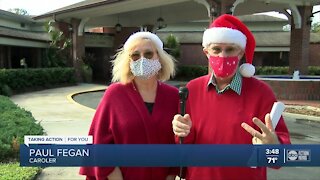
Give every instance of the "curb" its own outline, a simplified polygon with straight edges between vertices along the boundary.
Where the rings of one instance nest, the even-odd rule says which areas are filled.
[[[95,88],[87,90],[80,91],[74,92],[68,95],[66,96],[68,97],[66,97],[68,101],[82,108],[84,108],[88,110],[88,109],[92,111],[96,111],[95,109],[85,106],[75,101],[74,101],[73,97],[76,95],[87,93],[91,92],[95,92],[99,91],[106,90],[106,88],[108,88],[107,86],[103,88],[99,87],[101,88]]]
[[[284,116],[285,116],[298,120],[304,120],[311,121],[315,122],[320,123],[320,117],[315,116],[311,116],[299,114],[293,113],[284,112],[283,115]]]

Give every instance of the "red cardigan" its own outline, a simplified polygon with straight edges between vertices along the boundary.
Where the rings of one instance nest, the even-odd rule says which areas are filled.
[[[158,84],[156,97],[152,113],[150,114],[139,93],[134,87],[132,83],[125,85],[118,83],[112,84],[106,91],[97,109],[90,128],[89,135],[93,135],[94,144],[174,144],[174,135],[172,129],[172,120],[174,115],[178,113],[179,97],[177,88],[159,82]],[[167,175],[177,173],[177,171],[172,171],[172,168],[130,167],[131,168],[121,167],[120,169],[125,180],[136,179],[142,180],[147,179],[156,179],[163,180]],[[80,170],[80,174],[87,175],[87,179],[107,179],[107,177],[114,169],[114,167],[82,167]]]
[[[211,75],[207,75],[191,81],[187,85],[189,93],[186,112],[191,115],[192,125],[190,134],[184,139],[184,143],[201,144],[252,144],[252,136],[241,127],[241,123],[245,122],[259,131],[261,129],[252,123],[252,118],[256,117],[263,121],[266,113],[270,113],[273,103],[277,100],[269,86],[263,82],[253,78],[242,78],[242,87],[240,95],[230,89],[219,95],[213,86],[208,87],[207,85]],[[266,168],[262,167],[255,168],[245,167],[189,167],[185,178],[194,180],[201,179],[229,180],[232,179],[251,179],[262,180],[266,179]],[[286,144],[290,144],[289,133],[282,116],[276,128],[276,132],[281,143]]]

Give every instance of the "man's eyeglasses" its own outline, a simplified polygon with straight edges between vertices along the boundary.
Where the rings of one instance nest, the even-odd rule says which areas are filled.
[[[227,46],[223,48],[219,46],[214,46],[208,49],[214,54],[219,54],[223,51],[227,54],[234,54],[240,50],[238,47],[234,46]]]
[[[141,58],[141,54],[143,54],[143,58],[144,57],[148,59],[152,59],[153,55],[154,57],[154,52],[152,51],[146,51],[142,53],[138,51],[133,52],[131,55],[130,53],[130,58],[134,61],[139,60]]]

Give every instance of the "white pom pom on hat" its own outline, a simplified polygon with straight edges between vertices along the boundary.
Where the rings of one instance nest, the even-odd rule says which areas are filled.
[[[251,77],[253,76],[255,72],[255,67],[251,64],[247,63],[243,63],[245,64],[240,65],[239,70],[240,74],[244,77]]]
[[[247,26],[234,16],[226,14],[220,16],[212,22],[208,29],[204,31],[202,44],[204,48],[211,43],[231,43],[235,44],[239,46],[245,50],[246,63],[242,64],[239,69],[240,72],[243,77],[252,77],[255,72],[255,68],[252,64],[254,54],[254,50],[256,45],[254,37],[251,31],[247,27]]]
[[[126,50],[127,50],[132,42],[137,39],[140,38],[145,38],[149,39],[154,42],[154,43],[159,49],[163,49],[163,43],[157,35],[153,33],[149,32],[144,32],[145,31],[141,32],[137,32],[133,34],[128,38],[123,47],[125,51]]]

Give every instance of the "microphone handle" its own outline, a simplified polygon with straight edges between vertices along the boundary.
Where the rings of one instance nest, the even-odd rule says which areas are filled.
[[[180,104],[180,111],[182,116],[184,116],[186,111],[185,104],[185,100],[183,99],[181,99]],[[183,140],[184,138],[183,137],[179,137],[179,144],[183,144]]]
[[[180,111],[182,116],[184,116],[186,112],[185,104],[185,100],[183,99],[181,99],[180,102]],[[179,175],[179,180],[182,180],[183,172],[183,168],[184,167],[180,166]],[[183,139],[183,137],[179,137],[179,144],[183,144],[184,137]]]
[[[180,107],[181,115],[184,116],[185,114],[185,110],[186,112],[185,107],[185,100],[181,100],[180,103]]]
[[[188,96],[188,89],[185,87],[181,87],[183,88],[179,88],[180,104],[180,113],[183,117],[185,115],[186,111],[186,100]],[[183,167],[181,166],[180,165],[180,170],[179,174],[180,180],[182,180],[183,171]],[[183,144],[184,137],[183,139],[183,137],[179,137],[179,144]]]
[[[183,139],[183,137],[179,137],[179,144],[183,144],[184,137]]]

